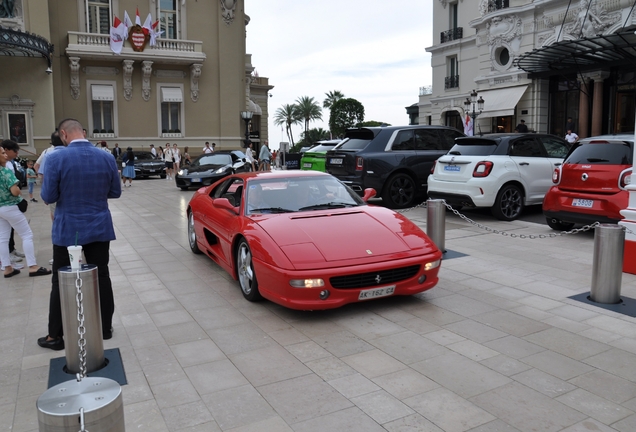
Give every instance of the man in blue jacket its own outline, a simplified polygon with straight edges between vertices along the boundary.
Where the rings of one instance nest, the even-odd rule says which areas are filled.
[[[114,300],[108,265],[110,241],[116,240],[111,216],[108,206],[108,198],[119,198],[121,194],[121,186],[116,162],[112,155],[97,148],[84,137],[82,125],[76,119],[65,119],[58,126],[60,138],[67,147],[64,151],[54,152],[47,156],[46,167],[46,174],[43,178],[41,197],[45,203],[57,203],[52,227],[53,261],[52,289],[50,297],[48,335],[38,339],[38,345],[55,350],[64,349],[61,307],[59,289],[58,269],[70,265],[67,245],[82,245],[87,263],[97,265],[103,338],[109,340],[112,336],[112,318],[114,311]]]

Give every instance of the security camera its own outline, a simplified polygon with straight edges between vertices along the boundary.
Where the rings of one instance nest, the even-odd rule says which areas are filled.
[[[50,66],[44,71],[49,75],[52,74],[52,70]]]

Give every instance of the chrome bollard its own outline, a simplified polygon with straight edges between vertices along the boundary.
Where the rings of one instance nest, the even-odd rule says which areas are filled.
[[[427,218],[426,233],[442,253],[446,253],[445,244],[445,223],[446,207],[443,199],[427,199]]]
[[[85,377],[81,381],[71,380],[52,387],[44,392],[37,401],[39,432],[101,432],[125,432],[124,410],[121,387],[116,381],[107,378],[97,377]]]
[[[624,246],[625,233],[621,225],[610,224],[602,224],[595,228],[592,280],[590,296],[590,300],[594,302],[606,304],[615,304],[621,302],[620,295],[622,280],[622,270]]]
[[[60,294],[65,346],[67,372],[75,374],[80,372],[80,350],[79,346],[80,336],[78,330],[78,312],[79,308],[77,296],[77,284],[81,282],[82,302],[84,321],[84,330],[86,369],[86,373],[94,372],[102,368],[105,364],[99,295],[98,276],[97,265],[82,265],[79,274],[80,281],[78,283],[78,271],[73,271],[70,266],[63,267],[58,270]]]

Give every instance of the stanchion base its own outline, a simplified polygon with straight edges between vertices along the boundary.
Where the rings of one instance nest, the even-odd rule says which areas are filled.
[[[100,377],[112,379],[121,385],[126,385],[127,381],[123,364],[119,348],[110,349],[104,350],[105,366],[99,370],[86,374],[90,377]],[[58,357],[50,360],[48,388],[70,380],[76,379],[76,374],[66,372],[66,357]]]
[[[628,316],[636,318],[636,299],[628,298],[630,297],[621,296],[621,302],[616,304],[610,304],[598,303],[591,300],[589,296],[589,292],[585,292],[580,294],[569,297],[568,298],[582,302],[591,305],[615,312]]]
[[[463,257],[468,255],[466,254],[455,251],[454,251],[447,249],[443,254],[442,259],[445,260],[450,259]]]

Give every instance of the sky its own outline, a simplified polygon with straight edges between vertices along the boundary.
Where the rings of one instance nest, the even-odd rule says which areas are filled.
[[[432,85],[431,55],[424,50],[432,45],[432,0],[245,0],[245,11],[250,18],[247,28],[247,52],[252,55],[252,64],[260,76],[269,78],[269,84],[274,86],[269,99],[269,140],[271,149],[277,149],[280,141],[289,141],[284,131],[273,122],[276,110],[285,104],[292,104],[302,96],[314,97],[321,107],[328,91],[340,90],[346,97],[357,99],[365,107],[365,121],[373,120],[396,125],[409,124],[405,107],[418,102],[419,87]],[[328,129],[329,110],[323,109],[323,121],[310,122],[310,127]],[[303,125],[294,126],[294,142],[299,140]]]

